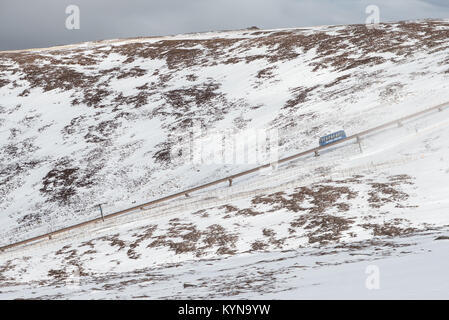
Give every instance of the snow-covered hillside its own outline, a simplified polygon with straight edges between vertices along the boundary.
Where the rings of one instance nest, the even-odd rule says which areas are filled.
[[[171,161],[172,150],[179,147],[178,137],[199,122],[204,130],[278,129],[281,158],[316,145],[320,136],[343,128],[349,135],[393,119],[448,101],[449,21],[423,21],[381,25],[371,30],[362,25],[280,30],[247,30],[99,42],[47,49],[0,53],[0,214],[0,232],[2,245],[98,216],[96,204],[106,202],[105,211],[111,212],[254,167],[254,164],[205,164]],[[383,297],[398,297],[404,279],[393,282],[398,269],[388,269],[392,264],[385,256],[404,261],[428,261],[429,283],[439,283],[439,288],[424,287],[403,297],[442,297],[448,281],[444,266],[434,267],[435,260],[445,259],[446,236],[449,228],[449,142],[449,110],[444,109],[363,138],[361,149],[352,142],[325,151],[317,158],[311,156],[287,163],[274,170],[235,180],[232,187],[221,185],[137,213],[133,213],[23,248],[17,248],[0,255],[0,297],[90,297],[211,298],[231,297],[278,297],[298,298],[319,297],[319,292],[327,292],[326,297],[358,297],[365,288],[363,281],[352,291],[346,283],[364,278],[366,264],[385,265],[389,288]],[[339,296],[338,286],[345,286],[347,295]],[[343,276],[344,282],[330,278],[333,273]],[[365,297],[382,297],[382,288],[377,294]]]

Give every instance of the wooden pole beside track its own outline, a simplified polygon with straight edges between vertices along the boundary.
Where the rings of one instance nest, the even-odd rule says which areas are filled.
[[[104,221],[104,216],[102,208],[102,205],[106,203],[101,203],[99,204],[98,205],[100,212],[103,223]]]

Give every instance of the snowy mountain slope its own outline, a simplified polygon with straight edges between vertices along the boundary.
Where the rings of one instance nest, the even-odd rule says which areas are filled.
[[[349,132],[361,130],[390,118],[410,113],[423,107],[449,100],[446,86],[448,21],[426,21],[382,25],[375,31],[361,25],[279,30],[250,30],[88,43],[60,48],[0,53],[0,95],[1,187],[0,191],[1,233],[11,231],[21,235],[31,230],[44,232],[98,215],[98,209],[92,206],[107,201],[106,211],[110,212],[167,194],[251,167],[253,164],[205,166],[189,163],[172,163],[168,160],[179,134],[189,130],[194,122],[209,130],[242,130],[246,128],[279,129],[281,137],[281,157],[316,144],[318,136],[343,127]]]
[[[144,266],[129,272],[111,272],[107,274],[94,274],[89,276],[74,274],[62,281],[33,281],[28,277],[22,276],[19,283],[3,282],[0,291],[2,299],[20,298],[55,299],[234,299],[428,299],[448,299],[448,283],[447,278],[442,277],[447,269],[449,260],[445,258],[448,244],[442,235],[437,234],[429,235],[423,234],[385,241],[373,241],[360,243],[353,248],[329,247],[318,255],[313,251],[302,248],[298,250],[262,252],[255,254],[245,254],[206,260],[192,260],[182,264],[161,264],[153,267]],[[380,273],[379,288],[368,290],[365,285],[368,277],[367,270],[375,265]]]
[[[437,264],[438,259],[446,262],[447,237],[449,233],[448,166],[449,147],[445,138],[449,132],[448,120],[443,120],[449,109],[405,123],[401,128],[392,128],[366,138],[362,141],[363,154],[350,143],[320,156],[321,167],[309,159],[294,161],[279,168],[269,176],[259,175],[218,192],[201,192],[194,199],[181,199],[175,208],[152,209],[122,217],[118,220],[104,223],[33,245],[3,253],[0,257],[3,285],[0,289],[2,297],[74,298],[169,298],[221,298],[225,297],[328,298],[444,298],[447,291],[447,276],[444,264]],[[371,292],[365,288],[365,267],[374,264],[384,270],[387,280],[382,282],[388,291]],[[407,261],[417,261],[421,267],[409,270],[405,277],[422,275],[429,283],[423,282],[419,290],[401,291],[402,286],[411,279],[398,277],[399,269],[407,267]],[[341,296],[342,290],[349,284],[356,287]],[[333,264],[341,276],[334,277]],[[315,172],[315,176],[304,176],[304,172]],[[190,208],[182,202],[193,203],[194,207]],[[438,238],[442,240],[436,244],[431,242]],[[333,165],[327,171],[325,164]],[[247,194],[241,190],[253,190]]]
[[[253,167],[254,163],[205,165],[169,160],[170,149],[176,149],[178,136],[200,121],[207,130],[279,129],[281,157],[315,146],[320,135],[344,128],[348,135],[449,100],[446,63],[449,51],[445,43],[449,23],[443,20],[380,25],[380,30],[369,30],[364,26],[336,26],[286,30],[253,30],[91,43],[46,50],[1,53],[0,93],[1,189],[1,241],[5,244],[99,215],[93,205],[107,201],[106,210],[110,212]],[[326,291],[326,297],[420,297],[441,298],[447,282],[445,265],[435,266],[435,261],[444,259],[449,225],[448,206],[449,109],[405,122],[402,127],[392,127],[363,138],[360,148],[352,142],[322,152],[319,158],[309,156],[281,165],[276,169],[236,179],[231,187],[221,185],[135,213],[0,254],[0,297],[69,298],[169,298],[276,297],[309,298]],[[419,268],[393,282],[392,278],[398,271],[389,267],[397,262],[404,267],[411,260],[432,272],[431,284],[421,283],[420,291],[400,296],[400,288],[407,277],[419,274]],[[378,264],[387,268],[388,290],[369,296],[362,281],[366,264]],[[354,281],[354,291],[338,296],[340,289]],[[341,274],[341,281],[328,275]]]

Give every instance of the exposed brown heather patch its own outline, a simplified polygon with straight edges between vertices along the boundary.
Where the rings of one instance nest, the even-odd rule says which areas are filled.
[[[410,181],[414,178],[406,174],[398,174],[400,175],[396,175],[390,176],[389,175],[388,180],[395,182],[400,182],[403,184],[407,184],[411,185],[414,183]]]
[[[55,252],[55,255],[62,255],[68,252],[71,247],[71,245],[66,245],[64,246],[60,249]]]
[[[275,66],[271,66],[260,70],[256,75],[256,78],[260,79],[264,79],[264,80],[268,79],[272,79],[275,76],[274,71],[278,68]]]
[[[238,237],[235,235],[228,234],[222,226],[218,225],[212,225],[208,227],[203,231],[197,229],[196,226],[191,223],[180,223],[176,220],[172,220],[170,223],[170,227],[165,234],[152,237],[153,241],[146,247],[152,248],[159,247],[168,247],[176,254],[193,253],[197,256],[201,256],[205,254],[208,249],[217,248],[216,253],[220,255],[225,254],[230,254],[235,252],[235,243]],[[174,241],[178,238],[181,241]]]
[[[92,255],[97,254],[97,251],[95,250],[89,249],[91,250],[88,250],[82,253],[81,256],[88,255]]]
[[[277,239],[275,238],[276,234],[273,229],[264,228],[262,231],[263,236],[267,237],[268,238],[268,242],[273,245],[277,248],[282,248],[283,245],[286,239],[287,238]]]
[[[48,271],[48,276],[51,277],[57,281],[65,280],[72,276],[76,276],[78,277],[85,276],[89,275],[84,269],[80,260],[80,256],[76,249],[71,249],[71,245],[66,245],[57,251],[54,255],[59,255],[63,256],[62,261],[64,261],[64,268],[60,269],[52,269]],[[74,274],[75,270],[78,271],[76,275]],[[90,250],[94,253],[96,251]]]
[[[7,272],[15,269],[16,265],[14,265],[12,260],[9,260],[5,262],[5,264],[0,266],[0,281],[7,281],[8,279],[5,274]]]
[[[96,170],[93,166],[90,170],[82,170],[78,167],[72,166],[72,165],[69,159],[63,158],[65,159],[60,159],[55,163],[55,167],[48,172],[42,181],[43,186],[40,188],[40,192],[47,196],[48,200],[46,201],[57,202],[64,204],[68,204],[73,196],[77,193],[77,188],[85,187],[93,183],[93,175]]]
[[[1,88],[9,84],[10,82],[8,79],[4,78],[0,78],[0,88]]]
[[[20,158],[26,156],[27,154],[31,154],[35,151],[39,149],[34,143],[36,137],[32,137],[10,143],[6,143],[3,148],[3,150],[6,156],[12,158]],[[11,136],[9,140],[12,140],[15,136],[21,132],[13,129],[11,132]]]
[[[328,183],[345,184],[360,184],[366,182],[361,179],[365,176],[361,175],[353,175],[353,176],[348,178],[335,180],[327,180],[324,182]]]
[[[48,272],[48,276],[58,281],[62,280],[67,279],[69,275],[68,274],[64,269],[50,269]]]
[[[225,209],[225,213],[230,213],[235,212],[239,210],[237,207],[227,204],[219,207],[217,208],[221,210]]]
[[[204,233],[204,237],[203,241],[205,244],[204,249],[213,247],[218,245],[217,254],[225,252],[227,254],[235,252],[236,242],[239,236],[227,233],[225,228],[219,225],[215,224],[208,227]]]
[[[169,69],[177,69],[190,67],[194,65],[214,64],[214,58],[218,58],[222,54],[224,50],[240,40],[236,39],[212,39],[194,40],[190,39],[182,40],[177,40],[162,40],[152,43],[132,43],[114,47],[110,51],[126,56],[125,63],[131,63],[137,58],[165,60]],[[192,47],[199,46],[204,47],[204,50]]]
[[[373,236],[385,236],[392,237],[410,234],[417,231],[417,229],[412,227],[405,227],[400,224],[403,222],[401,219],[396,219],[391,221],[380,224],[373,224],[371,223],[361,224],[362,227],[368,230],[372,230]]]
[[[41,192],[50,196],[50,201],[57,202],[68,203],[70,198],[76,194],[75,186],[75,182],[77,178],[76,172],[80,169],[78,168],[72,168],[60,169],[56,168],[49,171],[43,180],[43,186],[40,190]]]
[[[86,142],[95,143],[99,143],[108,140],[110,136],[112,136],[121,125],[121,123],[116,120],[107,120],[97,123],[99,124],[93,125],[88,127],[88,133],[84,137]]]
[[[163,142],[155,146],[155,150],[156,148],[158,150],[155,152],[153,157],[157,163],[164,164],[168,164],[171,160],[171,156],[172,144],[168,142]]]
[[[70,122],[70,124],[66,125],[62,130],[63,134],[68,135],[72,135],[73,133],[81,131],[83,128],[84,122],[86,118],[85,116],[81,115],[80,116],[72,118]]]
[[[28,64],[21,67],[24,74],[24,79],[30,83],[30,88],[40,87],[45,92],[57,89],[66,91],[78,88],[88,88],[89,84],[95,83],[98,79],[97,77],[89,76],[69,68],[57,65],[50,65]]]
[[[136,239],[134,242],[129,245],[130,249],[127,252],[128,257],[132,259],[138,259],[141,255],[136,253],[135,248],[139,246],[142,241],[143,243],[143,241],[151,238],[153,234],[157,227],[156,225],[152,225],[148,227],[142,232],[136,233],[135,232],[134,237],[136,237]]]
[[[26,226],[24,227],[30,226],[41,223],[43,220],[43,218],[41,214],[37,213],[31,213],[23,216],[22,218],[18,219],[18,223],[22,226]]]
[[[78,104],[83,103],[90,107],[99,108],[103,108],[107,106],[103,105],[102,106],[102,101],[108,97],[112,94],[112,91],[107,90],[106,88],[99,87],[95,87],[88,90],[85,90],[83,99],[79,102],[75,103]],[[71,102],[73,103],[75,100]]]
[[[343,234],[343,232],[349,230],[354,221],[353,219],[324,214],[303,214],[292,222],[291,225],[294,228],[303,228],[306,232],[305,236],[308,237],[309,243],[314,243],[325,244],[330,242],[339,241]]]
[[[99,63],[101,56],[90,54],[91,55],[86,55],[83,49],[76,49],[72,51],[72,52],[76,53],[69,56],[62,57],[61,60],[64,64],[71,65],[92,66],[96,65]]]
[[[79,246],[80,248],[83,247],[87,246],[88,247],[92,249],[94,249],[95,248],[94,239],[91,240],[82,242]]]
[[[13,188],[15,181],[29,170],[38,167],[42,162],[41,160],[37,161],[38,160],[30,160],[32,161],[27,161],[5,165],[0,171],[0,184],[3,188],[0,188],[0,197],[5,196],[9,190],[9,188]],[[34,217],[38,214],[31,213],[28,217],[23,216],[23,222],[27,224],[34,220],[29,218]],[[14,152],[17,152],[18,149],[14,149]],[[5,147],[8,148],[9,146]]]
[[[269,246],[265,243],[261,241],[258,240],[254,242],[251,245],[251,250],[254,251],[263,250]]]
[[[374,239],[370,239],[361,241],[347,243],[347,242],[338,243],[335,247],[337,249],[347,249],[351,251],[356,250],[361,250],[374,247],[381,248],[387,247],[388,248],[400,248],[407,247],[413,245],[412,243],[396,243],[385,239],[377,238],[372,238]]]
[[[277,202],[281,202],[284,200],[283,196],[287,194],[284,192],[278,192],[268,195],[256,196],[256,197],[252,199],[251,203],[255,205],[260,204],[272,204]]]
[[[198,76],[194,74],[188,74],[187,76],[186,74],[186,78],[188,81],[192,81],[193,82],[197,80],[198,78]]]
[[[280,192],[268,195],[258,196],[252,199],[252,205],[264,204],[270,207],[267,212],[277,211],[285,209],[291,212],[302,214],[291,222],[289,230],[290,234],[296,233],[298,228],[305,231],[304,236],[308,238],[309,243],[317,243],[324,244],[337,241],[348,231],[354,223],[354,218],[340,216],[326,213],[333,208],[342,213],[350,211],[350,205],[348,201],[356,198],[358,193],[341,184],[365,183],[384,195],[384,198],[378,197],[375,204],[383,205],[389,202],[398,202],[396,206],[402,206],[399,202],[407,199],[408,195],[398,189],[401,184],[412,184],[410,175],[397,175],[387,177],[388,183],[375,183],[368,179],[364,181],[362,175],[354,175],[353,177],[336,181],[328,180],[323,183],[318,183],[311,186],[296,188],[292,193]],[[417,229],[403,226],[403,221],[397,219],[385,225],[379,225],[366,223],[361,226],[367,229],[373,229],[373,235],[386,235],[393,236],[407,234],[415,231]],[[373,206],[373,198],[376,193],[369,191],[368,205]],[[271,230],[267,229],[262,232],[266,237],[273,238]],[[328,185],[328,183],[337,183],[341,186]],[[372,216],[364,218],[370,220],[376,217]],[[281,239],[280,247],[283,240]]]
[[[163,94],[167,102],[175,110],[181,110],[185,109],[188,105],[192,103],[196,105],[201,105],[210,102],[214,98],[219,95],[215,92],[220,86],[216,83],[210,82],[205,84],[191,86],[187,88],[183,89],[177,89],[168,91]]]
[[[333,81],[329,83],[324,86],[325,88],[329,88],[335,86],[339,84],[343,81],[351,77],[351,76],[352,75],[349,74],[345,75],[338,77]]]
[[[271,237],[275,235],[274,231],[272,229],[264,228],[262,231],[263,235],[267,237]]]
[[[155,240],[150,243],[147,247],[152,248],[157,247],[164,246],[168,247],[176,253],[174,254],[180,254],[189,252],[193,252],[197,250],[196,244],[201,235],[194,225],[191,223],[181,223],[176,220],[172,220],[169,222],[170,226],[166,234],[154,237],[151,238]],[[174,242],[173,238],[180,238],[183,240],[179,242]]]
[[[269,212],[280,210],[284,208],[290,211],[295,212],[307,211],[310,213],[322,213],[326,210],[332,207],[336,207],[343,211],[347,211],[348,207],[342,203],[336,203],[344,195],[347,201],[354,198],[357,196],[357,192],[351,190],[347,187],[340,187],[325,185],[313,185],[311,188],[305,187],[296,188],[293,192],[287,195],[283,192],[280,192],[265,196],[259,196],[252,199],[252,204],[271,204],[272,208]],[[301,204],[307,198],[313,206],[311,207],[302,207]]]
[[[24,89],[26,90],[22,91],[23,92],[18,95],[18,96],[23,97],[25,97],[29,95],[30,94],[30,90],[28,89]]]
[[[409,180],[413,179],[407,175],[398,175],[396,176],[392,176],[388,178],[391,181],[382,183],[369,183],[372,189],[372,190],[368,192],[369,197],[368,201],[372,208],[379,208],[383,206],[388,203],[396,203],[397,207],[401,205],[400,202],[408,199],[409,195],[398,188],[401,184],[414,184]]]
[[[235,214],[237,215],[248,216],[255,216],[263,214],[263,212],[261,212],[254,210],[251,208],[244,208],[246,209],[242,209],[238,210]]]
[[[135,78],[144,76],[147,72],[147,71],[137,66],[134,67],[128,70],[120,70],[120,72],[118,76],[117,75],[117,79],[130,78]]]
[[[198,215],[203,218],[205,218],[209,217],[209,215],[205,209],[200,209],[202,210],[199,210],[195,212],[192,213],[192,215]]]
[[[289,99],[284,106],[283,109],[290,109],[296,107],[301,104],[305,102],[309,93],[316,89],[319,86],[315,86],[310,88],[298,87],[290,91],[293,93],[293,98]]]
[[[99,240],[109,242],[109,245],[112,246],[118,247],[118,249],[119,251],[125,248],[126,246],[125,242],[123,240],[119,239],[119,234],[115,234],[115,235],[108,236],[104,236],[96,239],[94,240]]]

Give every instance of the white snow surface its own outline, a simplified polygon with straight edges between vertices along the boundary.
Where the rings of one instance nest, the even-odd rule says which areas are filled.
[[[107,213],[122,209],[251,168],[255,164],[237,165],[227,164],[203,165],[190,162],[172,162],[164,156],[177,145],[176,136],[191,129],[192,121],[200,122],[209,132],[224,130],[279,129],[281,158],[317,145],[318,137],[343,128],[349,135],[449,100],[447,64],[449,28],[447,20],[384,24],[374,31],[362,26],[330,26],[302,29],[270,30],[249,30],[110,41],[0,54],[0,238],[3,245],[96,217],[96,204],[104,202]],[[234,180],[232,186],[218,185],[159,205],[18,248],[0,254],[0,298],[102,299],[129,298],[330,299],[334,298],[379,299],[404,298],[449,299],[448,253],[449,219],[449,109],[443,109],[364,137],[360,146],[351,141],[322,152],[319,157],[307,156],[270,170]],[[368,265],[379,269],[379,289],[367,289]]]

